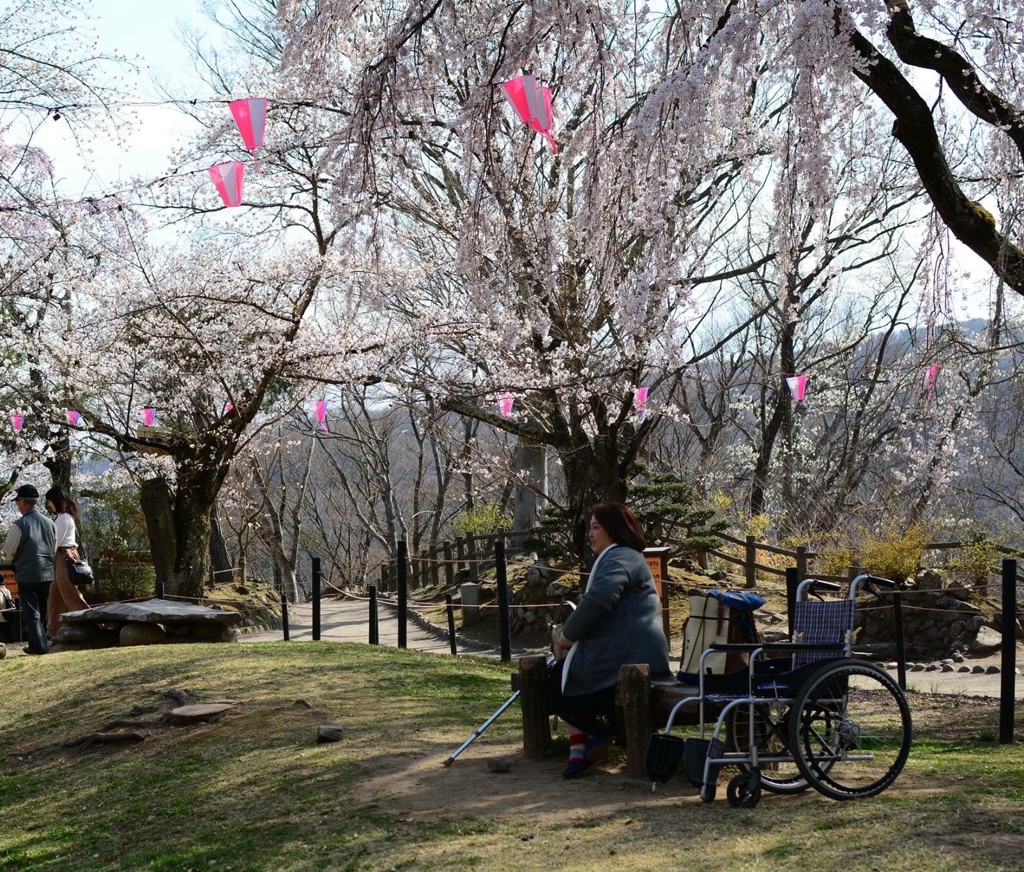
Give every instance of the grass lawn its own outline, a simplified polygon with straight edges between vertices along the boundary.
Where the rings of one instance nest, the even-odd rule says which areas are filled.
[[[912,694],[916,740],[907,768],[894,787],[875,798],[839,804],[811,792],[790,798],[767,795],[755,810],[733,810],[724,799],[704,806],[689,786],[676,779],[655,793],[618,775],[616,763],[575,782],[561,780],[562,748],[547,761],[522,761],[518,705],[497,721],[447,769],[441,765],[509,695],[509,667],[488,660],[423,654],[354,644],[282,643],[160,646],[11,658],[0,662],[5,697],[0,716],[0,869],[24,872],[91,870],[573,870],[770,869],[987,870],[1024,868],[1024,773],[1019,746],[997,746],[997,701]],[[239,704],[215,721],[180,728],[159,722],[184,692],[193,703],[231,698]],[[342,742],[317,744],[317,726],[329,722],[345,726]],[[141,741],[89,744],[82,737],[111,732],[137,733]],[[493,756],[512,763],[512,772],[496,775],[485,763]]]

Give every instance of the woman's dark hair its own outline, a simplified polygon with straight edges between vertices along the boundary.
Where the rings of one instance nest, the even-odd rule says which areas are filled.
[[[77,515],[78,507],[77,502],[73,499],[60,487],[52,487],[45,493],[44,502],[52,502],[58,514],[68,513],[77,521]]]
[[[616,544],[628,547],[641,553],[647,548],[647,541],[639,522],[632,510],[622,503],[612,502],[594,504],[591,510],[593,516]]]

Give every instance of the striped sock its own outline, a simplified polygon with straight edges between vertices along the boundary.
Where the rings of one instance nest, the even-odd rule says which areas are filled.
[[[585,751],[587,735],[584,733],[570,735],[570,753],[569,757],[570,761],[577,760],[581,760],[585,759]]]

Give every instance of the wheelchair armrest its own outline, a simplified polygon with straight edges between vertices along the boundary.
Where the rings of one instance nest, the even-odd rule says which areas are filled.
[[[717,643],[710,643],[708,650],[719,651],[732,651],[751,652],[765,648],[766,646],[760,643]]]
[[[766,643],[760,647],[767,651],[786,652],[817,651],[842,651],[846,649],[845,643],[815,643],[793,642],[776,642],[774,643]]]

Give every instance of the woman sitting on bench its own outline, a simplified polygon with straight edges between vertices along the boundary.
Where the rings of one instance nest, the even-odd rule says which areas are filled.
[[[547,710],[563,719],[569,727],[570,760],[562,775],[566,778],[578,777],[606,756],[608,744],[615,734],[615,699],[620,667],[626,664],[648,663],[652,678],[670,675],[667,641],[663,632],[659,598],[651,571],[643,555],[647,540],[634,513],[622,503],[600,503],[593,507],[588,540],[596,557],[580,604],[564,624],[557,645],[569,654],[550,671],[544,692]]]

